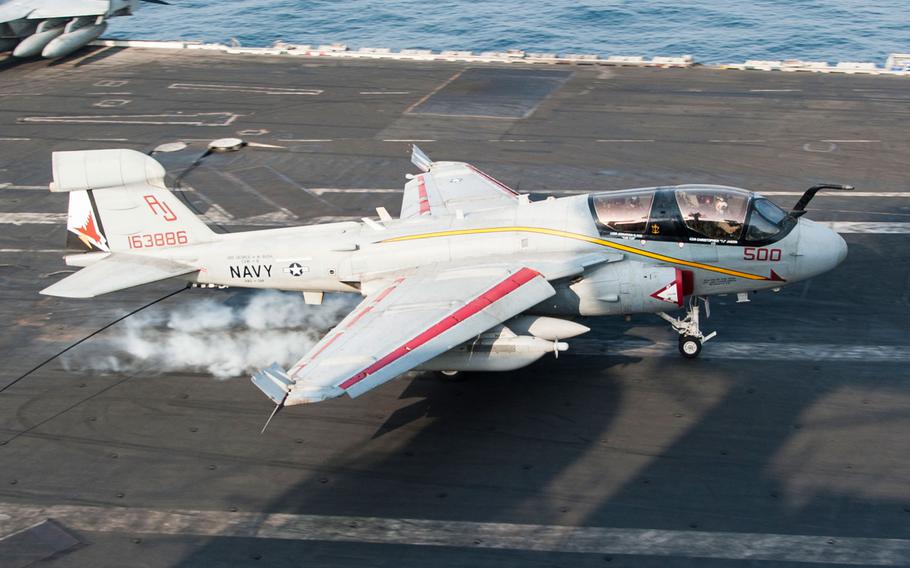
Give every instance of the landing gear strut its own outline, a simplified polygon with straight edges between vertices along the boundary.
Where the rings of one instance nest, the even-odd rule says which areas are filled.
[[[686,358],[695,358],[700,354],[703,344],[716,336],[717,332],[712,332],[706,335],[702,334],[699,323],[700,319],[700,307],[699,302],[704,302],[706,309],[706,317],[710,317],[710,307],[707,299],[694,296],[687,299],[686,318],[675,318],[661,311],[657,314],[671,325],[674,330],[679,334],[679,350],[681,355]]]

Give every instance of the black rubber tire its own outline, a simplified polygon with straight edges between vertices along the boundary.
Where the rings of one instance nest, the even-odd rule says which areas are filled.
[[[702,348],[702,343],[698,338],[691,336],[680,336],[679,341],[679,349],[680,353],[684,358],[693,359],[700,355]]]
[[[447,382],[463,382],[466,378],[465,373],[460,371],[436,371],[435,374],[440,380]]]

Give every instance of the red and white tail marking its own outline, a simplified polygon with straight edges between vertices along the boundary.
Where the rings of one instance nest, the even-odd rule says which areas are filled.
[[[70,193],[67,229],[72,233],[90,250],[100,250],[106,252],[110,250],[107,240],[102,230],[90,197],[87,191],[75,191]]]

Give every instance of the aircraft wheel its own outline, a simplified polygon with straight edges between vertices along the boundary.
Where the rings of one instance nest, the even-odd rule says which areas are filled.
[[[462,372],[458,371],[437,371],[437,376],[442,380],[448,382],[460,382],[465,380],[465,376]]]
[[[679,340],[679,350],[682,356],[690,359],[698,357],[702,349],[702,343],[698,338],[686,335],[688,336],[681,336]]]

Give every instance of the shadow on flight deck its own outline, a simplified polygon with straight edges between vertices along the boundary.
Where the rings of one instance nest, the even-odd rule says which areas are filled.
[[[333,421],[363,420],[374,426],[359,439],[345,439],[329,459],[259,511],[268,512],[677,530],[906,538],[908,494],[876,495],[860,488],[868,478],[844,479],[863,459],[875,461],[877,440],[864,438],[863,423],[893,420],[896,426],[910,417],[900,411],[890,416],[853,414],[815,425],[812,417],[845,404],[835,399],[872,384],[906,393],[899,380],[877,377],[878,369],[859,363],[711,359],[710,350],[702,360],[571,355],[571,351],[556,361],[548,359],[512,374],[477,374],[463,382],[445,382],[427,374],[390,383],[384,389],[402,389],[398,411],[378,414],[369,396],[343,400],[335,411],[299,415],[289,424],[269,431],[271,452],[310,455],[306,444],[294,445],[293,438],[331,433]],[[354,543],[215,538],[186,558],[182,566],[299,565],[406,566],[605,565],[601,555]],[[842,292],[855,284],[828,274],[815,280],[816,292],[807,300],[808,284],[744,309],[715,309],[711,321],[729,341],[772,340],[787,336],[786,323],[798,310],[809,319],[852,319],[864,311],[863,305],[844,301]],[[616,556],[617,565],[654,566],[744,566],[746,561]],[[593,321],[589,338],[609,342],[653,325],[649,318],[636,318],[631,325],[609,320]],[[883,475],[888,471],[886,458],[872,469]],[[231,495],[229,501],[250,501],[243,495]],[[269,468],[263,466],[260,479],[267,483]],[[841,435],[856,430],[851,441]]]

